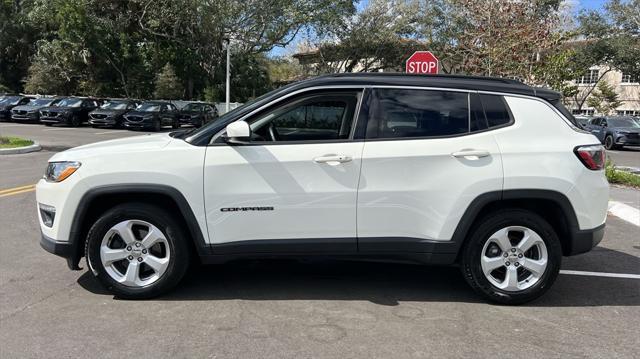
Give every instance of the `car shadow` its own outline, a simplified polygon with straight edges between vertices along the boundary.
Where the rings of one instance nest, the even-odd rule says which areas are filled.
[[[324,300],[365,301],[387,306],[395,306],[404,301],[429,302],[455,302],[472,303],[485,302],[466,283],[457,267],[434,267],[421,265],[321,259],[297,260],[239,260],[220,265],[196,266],[186,275],[178,289],[157,299],[163,301],[231,300],[239,299],[256,301],[267,300]],[[524,305],[534,307],[640,306],[640,281],[633,279],[567,275],[561,274],[552,288],[539,299]],[[111,296],[88,271],[77,280],[80,285],[92,293]],[[630,256],[620,252],[612,251],[619,255]]]

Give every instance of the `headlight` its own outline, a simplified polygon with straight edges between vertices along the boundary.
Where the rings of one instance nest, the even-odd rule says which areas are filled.
[[[70,176],[81,166],[81,162],[69,161],[62,162],[49,162],[44,177],[47,181],[52,182],[60,182],[64,180]]]

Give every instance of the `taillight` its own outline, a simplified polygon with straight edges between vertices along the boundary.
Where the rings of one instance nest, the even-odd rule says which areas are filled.
[[[587,145],[585,146],[579,146],[574,149],[575,153],[580,160],[588,169],[593,170],[600,170],[604,169],[606,161],[606,155],[604,147],[601,145]]]

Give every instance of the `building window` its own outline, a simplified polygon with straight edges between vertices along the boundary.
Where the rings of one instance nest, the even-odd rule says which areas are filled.
[[[618,115],[623,116],[640,116],[640,110],[618,110],[617,113]]]
[[[572,112],[573,115],[587,115],[589,116],[594,115],[594,109],[584,109],[580,110],[576,109],[573,109]]]
[[[630,74],[624,74],[623,72],[622,77],[622,83],[638,83],[640,82],[638,76],[634,76]]]
[[[597,83],[599,76],[599,70],[588,70],[584,75],[576,80],[577,85],[578,84],[593,84]]]

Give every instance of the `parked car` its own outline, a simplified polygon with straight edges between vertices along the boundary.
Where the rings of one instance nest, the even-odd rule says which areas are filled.
[[[510,304],[527,302],[548,291],[559,273],[562,257],[587,252],[603,238],[610,189],[604,174],[605,151],[594,136],[578,128],[560,101],[560,93],[531,87],[512,80],[442,75],[423,76],[392,74],[346,74],[326,76],[296,83],[274,91],[228,113],[199,129],[114,140],[88,145],[54,154],[36,188],[43,248],[66,258],[71,269],[78,269],[80,258],[86,255],[87,269],[120,298],[149,298],[166,292],[178,284],[191,263],[199,261],[217,263],[245,257],[333,256],[401,260],[434,264],[459,264],[469,285],[488,300]]]
[[[19,106],[14,107],[11,112],[11,119],[16,122],[39,122],[40,118],[40,111],[49,107],[54,106],[61,101],[61,98],[45,97],[33,99],[25,105]]]
[[[0,101],[0,120],[7,121],[11,119],[11,111],[14,107],[24,105],[31,101],[34,98],[29,96],[15,95],[5,95]]]
[[[210,104],[206,103],[197,102],[193,102],[185,105],[180,111],[179,115],[179,119],[181,124],[191,125],[195,127],[200,127],[207,123],[214,120],[218,118],[218,111],[215,105]]]
[[[87,98],[68,97],[61,100],[55,105],[47,108],[40,111],[40,122],[48,126],[59,123],[75,127],[79,126],[83,123],[87,122],[89,113],[94,110],[99,106],[98,100]]]
[[[129,112],[135,110],[138,104],[135,100],[117,100],[109,100],[102,105],[97,109],[89,113],[89,124],[94,127],[122,127],[124,122],[124,115]]]
[[[576,119],[577,123],[581,128],[586,129],[589,124],[592,118],[589,116],[579,115],[575,115],[574,118]]]
[[[150,129],[156,131],[160,131],[163,126],[169,125],[173,128],[177,128],[180,127],[178,116],[179,112],[175,106],[169,102],[161,101],[148,101],[142,103],[134,110],[124,115],[125,121],[124,126],[129,129]]]
[[[597,117],[593,119],[587,127],[587,130],[594,134],[605,146],[606,149],[611,150],[621,148],[624,146],[640,146],[640,124],[631,117],[617,116],[612,116],[610,117]]]

